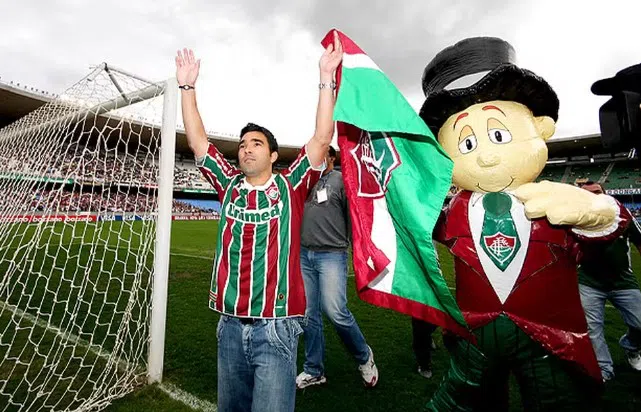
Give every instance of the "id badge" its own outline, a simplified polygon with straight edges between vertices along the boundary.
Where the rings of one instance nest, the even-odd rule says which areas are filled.
[[[327,189],[325,188],[322,189],[317,191],[317,202],[320,203],[326,202],[328,198],[327,195]]]

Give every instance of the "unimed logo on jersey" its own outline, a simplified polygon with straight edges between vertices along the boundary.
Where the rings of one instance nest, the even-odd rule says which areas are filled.
[[[268,222],[272,219],[277,218],[280,216],[282,208],[282,202],[279,202],[269,208],[259,209],[249,209],[240,207],[232,203],[228,203],[226,210],[226,217],[239,221],[247,223],[254,223],[259,224]]]

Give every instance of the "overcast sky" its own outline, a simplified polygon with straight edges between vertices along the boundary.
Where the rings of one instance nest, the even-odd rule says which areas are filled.
[[[191,47],[202,60],[201,75],[197,85],[200,109],[208,130],[235,133],[248,121],[263,124],[274,132],[281,144],[303,145],[313,133],[317,97],[319,42],[331,27],[339,28],[359,44],[393,81],[417,111],[424,99],[420,82],[423,69],[437,52],[463,38],[482,35],[502,37],[515,47],[519,65],[541,75],[555,88],[562,103],[556,137],[578,136],[598,132],[598,108],[607,99],[590,94],[590,85],[598,79],[611,76],[624,67],[641,62],[641,0],[611,0],[599,2],[572,0],[527,0],[517,1],[479,0],[341,0],[256,0],[252,1],[186,0],[110,0],[96,1],[66,0],[22,0],[3,3],[0,13],[0,76],[3,81],[15,81],[59,94],[89,72],[89,66],[105,61],[155,81],[173,76],[175,50],[184,46]]]

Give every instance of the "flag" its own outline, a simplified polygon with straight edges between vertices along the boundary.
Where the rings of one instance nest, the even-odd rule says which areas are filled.
[[[337,99],[334,111],[341,157],[341,168],[352,221],[353,263],[359,297],[366,302],[398,311],[437,325],[461,335],[469,335],[469,330],[460,310],[441,273],[435,248],[432,239],[432,233],[451,185],[453,163],[440,146],[429,129],[394,85],[374,62],[347,36],[338,31],[344,52],[342,64],[337,71]],[[326,48],[333,40],[333,29],[321,42]]]

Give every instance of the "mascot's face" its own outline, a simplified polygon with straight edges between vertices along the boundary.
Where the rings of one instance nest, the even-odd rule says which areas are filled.
[[[450,116],[440,129],[438,135],[439,142],[454,162],[453,183],[461,189],[479,192],[495,192],[514,189],[525,183],[533,182],[543,169],[547,160],[547,149],[545,141],[553,135],[555,128],[553,119],[545,116],[535,117],[527,107],[519,103],[507,101],[490,101],[470,106],[465,110]]]

